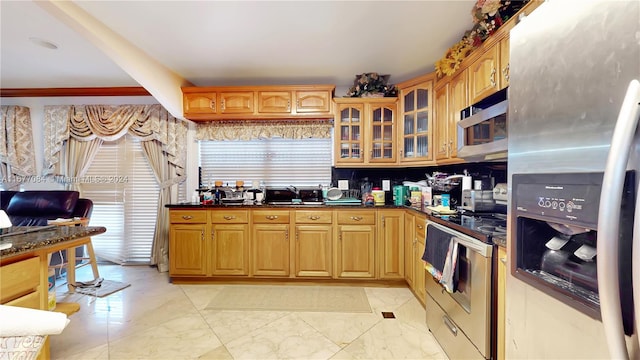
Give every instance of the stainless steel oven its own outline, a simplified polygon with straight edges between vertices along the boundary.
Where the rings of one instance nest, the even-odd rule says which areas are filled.
[[[457,285],[454,292],[449,292],[432,277],[427,275],[426,286],[426,321],[429,329],[451,359],[489,359],[491,355],[491,329],[492,267],[493,245],[464,234],[434,222],[428,221],[426,239],[427,243],[435,238],[444,236],[457,242],[458,246],[457,266],[456,273]]]

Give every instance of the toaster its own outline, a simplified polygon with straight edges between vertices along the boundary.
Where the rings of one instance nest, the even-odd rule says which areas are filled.
[[[493,198],[493,190],[478,190],[466,189],[462,191],[462,205],[459,207],[465,210],[475,212],[480,212],[495,211],[497,207],[495,202]]]

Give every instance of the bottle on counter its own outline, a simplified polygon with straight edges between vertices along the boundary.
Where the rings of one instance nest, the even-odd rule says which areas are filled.
[[[415,209],[421,210],[422,208],[422,192],[419,187],[411,187],[410,192],[410,201],[411,205],[410,206]]]

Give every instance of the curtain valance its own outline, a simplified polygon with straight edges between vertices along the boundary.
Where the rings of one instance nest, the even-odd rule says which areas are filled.
[[[151,105],[60,105],[44,107],[45,117],[44,121],[45,131],[45,174],[59,173],[56,169],[60,163],[60,156],[64,142],[71,138],[80,141],[91,141],[97,138],[106,141],[116,140],[127,133],[144,141],[155,140],[162,144],[162,150],[167,153],[169,162],[183,170],[185,165],[186,157],[186,152],[180,150],[186,142],[187,127],[186,123],[172,116],[159,104]]]
[[[215,121],[204,123],[196,123],[196,140],[250,140],[272,138],[300,139],[307,138],[331,138],[332,122],[324,120],[297,120],[293,121],[279,120],[277,121],[266,120],[262,121]]]

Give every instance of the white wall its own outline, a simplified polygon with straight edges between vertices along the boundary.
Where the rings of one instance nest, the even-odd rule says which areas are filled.
[[[157,100],[151,96],[99,96],[97,97],[33,97],[11,98],[0,98],[0,105],[16,105],[29,107],[33,131],[33,138],[35,150],[35,157],[37,174],[42,174],[44,159],[44,105],[72,105],[95,104],[113,105],[136,104],[158,104]],[[195,132],[193,124],[189,121],[190,125],[187,140],[188,144],[187,149],[187,166],[186,170],[187,178],[187,197],[190,198],[190,194],[197,188],[198,150],[197,142],[195,140]],[[54,183],[29,183],[22,186],[28,190],[60,188],[60,185]]]

